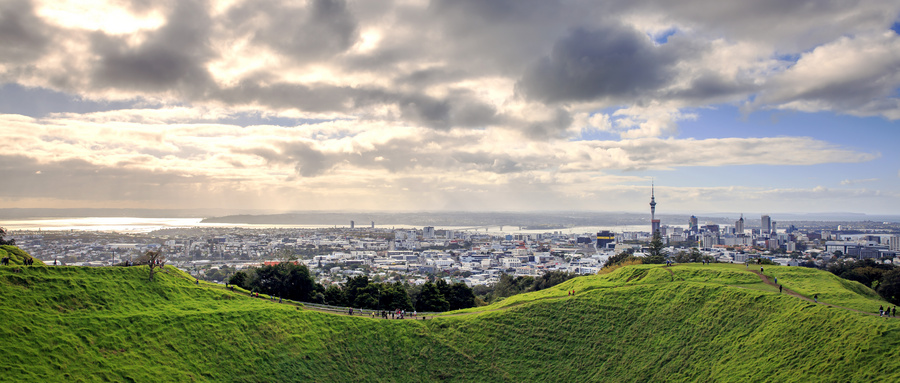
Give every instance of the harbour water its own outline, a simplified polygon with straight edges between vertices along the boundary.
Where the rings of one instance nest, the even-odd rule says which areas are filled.
[[[294,228],[299,229],[336,228],[348,228],[348,226],[322,225],[253,224],[237,223],[210,223],[202,222],[203,218],[153,218],[131,217],[79,217],[77,218],[43,218],[10,220],[0,221],[0,226],[10,231],[100,231],[130,233],[145,233],[160,229],[200,227],[205,228],[227,228],[232,227],[264,229],[269,228]],[[529,230],[516,224],[474,227],[470,226],[434,226],[438,230],[447,230],[477,232],[482,232],[492,234],[534,234],[558,232],[564,234],[594,233],[605,230],[616,232],[633,231],[648,231],[649,227],[645,225],[593,226],[584,226],[561,228],[546,228]],[[421,229],[421,225],[375,225],[381,229]],[[368,226],[357,227],[364,228]]]

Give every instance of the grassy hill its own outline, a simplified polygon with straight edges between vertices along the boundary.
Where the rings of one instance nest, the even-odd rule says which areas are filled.
[[[819,294],[819,301],[844,308],[817,304],[779,291],[743,265],[713,265],[661,266],[643,265],[624,267],[607,274],[576,278],[551,289],[515,296],[489,306],[470,309],[423,321],[386,320],[321,313],[292,305],[251,298],[203,283],[196,285],[193,279],[170,267],[153,282],[147,281],[147,268],[0,267],[0,381],[419,381],[900,381],[900,320],[883,318],[851,310],[872,312],[885,303],[863,285],[853,285],[818,270],[768,266],[765,273],[802,295]]]
[[[4,258],[9,257],[9,262],[11,266],[16,265],[23,265],[27,259],[33,259],[34,264],[35,266],[44,264],[42,261],[36,258],[32,258],[31,255],[16,246],[10,245],[0,245],[0,258]]]

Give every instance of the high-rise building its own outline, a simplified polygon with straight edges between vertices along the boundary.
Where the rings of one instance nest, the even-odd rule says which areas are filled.
[[[428,239],[433,239],[435,236],[435,231],[434,227],[428,226],[427,226],[423,228],[423,238]]]
[[[761,233],[764,234],[769,234],[771,231],[771,218],[767,215],[762,215],[761,218]]]
[[[371,221],[371,228],[374,229],[375,227],[375,221]]]
[[[744,233],[744,220],[742,214],[741,215],[740,219],[735,222],[735,234],[738,235],[743,235]]]
[[[609,243],[615,243],[615,238],[614,234],[609,231],[602,231],[597,233],[597,248],[602,249],[606,248]]]
[[[689,231],[695,233],[699,231],[699,222],[697,217],[692,215],[689,220]]]
[[[655,219],[655,209],[656,205],[654,187],[653,183],[651,183],[651,199],[650,203],[651,213],[651,236],[659,232],[660,228],[660,220]]]
[[[353,229],[355,228],[355,223],[352,219],[350,222],[350,228]]]

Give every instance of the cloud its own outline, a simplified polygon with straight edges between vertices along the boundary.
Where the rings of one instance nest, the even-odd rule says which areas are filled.
[[[348,50],[359,39],[359,30],[357,22],[348,9],[345,0],[312,0],[301,6],[289,2],[267,1],[249,1],[240,3],[228,11],[225,28],[240,36],[250,36],[252,44],[262,44],[272,48],[280,54],[300,63],[306,63],[332,57]]]
[[[47,24],[35,14],[32,3],[27,0],[9,0],[0,4],[0,42],[0,63],[11,63],[15,64],[26,63],[36,59],[44,54],[52,38],[52,32]]]
[[[840,184],[843,185],[851,185],[863,183],[874,182],[879,181],[879,179],[875,178],[869,178],[867,179],[846,179],[841,181]]]
[[[204,64],[214,55],[208,40],[210,21],[201,1],[177,1],[166,22],[162,27],[148,34],[143,42],[135,46],[129,43],[126,38],[96,32],[91,35],[92,50],[100,57],[92,72],[92,81],[95,87],[156,92],[176,91],[181,95],[201,94],[210,86],[211,78]]]
[[[638,97],[643,93],[655,91],[666,85],[674,73],[673,67],[678,58],[670,46],[655,46],[648,36],[635,29],[622,25],[612,24],[596,30],[576,29],[555,44],[549,56],[541,59],[530,66],[516,85],[516,89],[527,98],[547,102],[579,101],[597,99],[617,99]]]
[[[813,112],[826,110],[864,116],[880,115],[893,120],[900,119],[900,100],[894,94],[900,83],[900,37],[891,32],[874,35],[843,37],[831,43],[820,46],[801,56],[795,65],[772,78],[771,82],[752,103],[754,107],[764,106]]]
[[[510,206],[571,197],[579,200],[612,192],[589,184],[607,182],[623,188],[647,173],[689,168],[755,165],[792,166],[891,162],[877,150],[853,149],[838,143],[833,132],[802,131],[811,137],[792,137],[790,131],[737,131],[705,116],[721,105],[741,106],[748,115],[760,110],[790,110],[900,119],[900,55],[900,37],[889,29],[900,10],[896,0],[861,0],[854,3],[768,0],[742,3],[690,0],[676,4],[655,0],[584,2],[532,0],[491,0],[354,2],[341,0],[277,1],[101,1],[89,10],[76,2],[10,0],[0,4],[0,83],[0,112],[17,114],[0,116],[0,136],[14,148],[4,154],[33,173],[14,173],[27,185],[40,185],[35,174],[70,185],[59,168],[72,167],[83,182],[95,171],[101,186],[117,177],[170,197],[162,188],[141,183],[151,179],[191,196],[211,188],[209,203],[233,198],[291,205],[299,192],[321,206],[339,205],[339,198],[359,200],[370,191],[388,203],[403,204],[414,191],[435,193],[420,201],[439,205],[443,199],[473,206]],[[465,202],[485,193],[511,193],[532,193],[491,202]],[[116,185],[118,202],[142,192]],[[39,195],[65,200],[64,187]],[[73,187],[73,199],[97,190]],[[816,182],[834,186],[840,177]],[[7,189],[7,199],[23,197]]]

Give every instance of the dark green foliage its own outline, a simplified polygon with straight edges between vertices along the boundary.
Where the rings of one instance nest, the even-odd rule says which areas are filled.
[[[878,287],[877,292],[885,299],[893,304],[900,305],[900,268],[896,268],[883,274]]]
[[[900,270],[893,265],[877,262],[873,259],[853,260],[842,259],[831,263],[826,267],[828,271],[842,278],[859,282],[867,287],[873,288],[885,299],[894,303],[900,304],[898,300],[900,296],[894,289],[893,281],[885,280],[888,274],[892,271]],[[887,282],[888,286],[882,286]]]
[[[455,310],[467,308],[475,306],[475,298],[473,290],[464,283],[455,283],[449,286],[447,293],[445,293],[445,298],[448,302],[449,306],[449,310]]]
[[[680,251],[672,257],[672,260],[677,263],[687,263],[708,261],[712,261],[715,259],[708,255],[704,255],[696,248],[691,248],[690,252]]]
[[[238,271],[229,278],[228,283],[234,285],[235,285],[244,289],[249,290],[250,288],[249,277],[247,273],[243,271]]]
[[[555,286],[567,280],[577,277],[579,274],[560,271],[549,271],[538,277],[524,276],[515,277],[508,274],[501,274],[498,283],[491,287],[485,286],[477,286],[473,292],[479,297],[486,302],[494,302],[500,299],[526,292],[538,291]],[[629,257],[628,253],[622,253]]]
[[[15,239],[4,239],[4,238],[7,234],[7,232],[5,228],[0,227],[0,246],[5,245],[15,245]]]
[[[615,266],[620,264],[639,259],[633,256],[632,252],[622,252],[607,259],[603,267],[605,268]]]
[[[872,267],[860,267],[849,270],[838,276],[846,279],[859,282],[866,286],[872,286],[873,282],[880,281],[885,272],[884,270]]]
[[[255,269],[256,277],[251,281],[250,286],[252,290],[265,294],[305,302],[317,302],[316,292],[317,288],[316,284],[310,274],[306,265],[299,265],[289,262],[283,262],[275,265],[267,265]]]
[[[416,303],[416,308],[418,311],[429,312],[439,312],[446,311],[450,308],[449,303],[441,292],[438,286],[431,282],[427,282],[422,286],[422,290]]]
[[[344,299],[344,295],[342,290],[338,286],[334,285],[329,285],[325,290],[324,295],[325,303],[329,305],[338,306],[346,306]]]
[[[657,230],[653,235],[648,250],[649,254],[642,261],[643,263],[650,264],[658,264],[665,263],[666,259],[666,255],[663,250],[664,246],[660,234]]]
[[[380,294],[379,308],[385,310],[395,310],[399,309],[404,310],[412,310],[413,306],[412,302],[403,285],[398,282],[393,284],[380,284],[381,289]],[[469,308],[473,306],[465,306]]]

